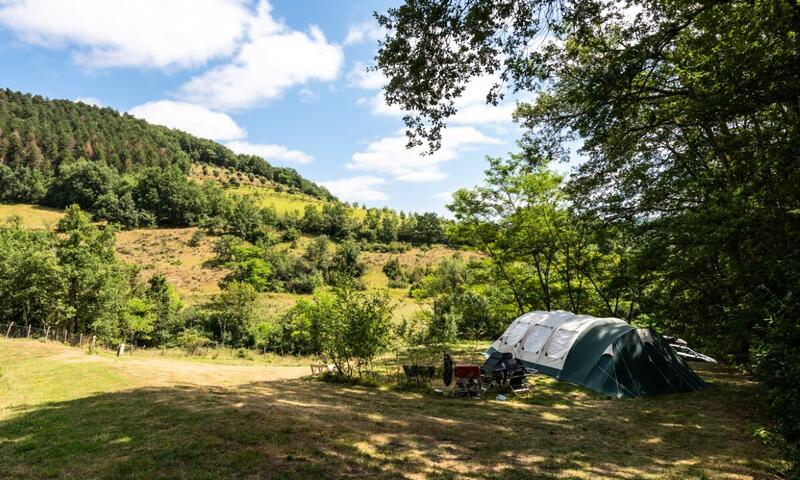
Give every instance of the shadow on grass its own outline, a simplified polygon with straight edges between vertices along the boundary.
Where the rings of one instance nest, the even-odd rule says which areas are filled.
[[[770,478],[778,455],[752,438],[754,385],[726,371],[706,371],[716,387],[703,392],[633,400],[609,400],[545,379],[538,380],[534,395],[509,402],[441,398],[417,393],[329,384],[305,380],[253,383],[232,389],[187,387],[144,388],[31,407],[21,407],[0,425],[0,478],[328,478],[332,477],[395,478],[401,477],[460,478]]]

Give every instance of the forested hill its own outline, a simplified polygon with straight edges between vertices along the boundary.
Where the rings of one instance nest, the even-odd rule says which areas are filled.
[[[293,169],[272,166],[266,160],[256,156],[236,154],[228,148],[213,141],[199,138],[184,132],[152,124],[109,108],[102,108],[65,100],[50,100],[40,96],[0,89],[0,163],[15,171],[21,170],[26,182],[48,182],[61,167],[82,158],[107,164],[120,174],[137,172],[146,167],[169,168],[175,166],[186,172],[192,162],[213,164],[260,176],[318,198],[333,199],[332,195],[324,188],[304,178]],[[25,192],[31,189],[42,190],[35,185],[18,185],[14,196],[22,198],[5,198],[5,200],[38,201],[34,192]],[[9,187],[0,196],[9,197]]]

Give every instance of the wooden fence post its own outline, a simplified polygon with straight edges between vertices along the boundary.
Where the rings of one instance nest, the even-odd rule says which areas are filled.
[[[8,338],[9,338],[10,333],[14,325],[14,322],[11,322],[8,327],[5,337]]]
[[[31,328],[31,324],[28,324],[27,329],[27,331],[26,338],[30,338]]]
[[[91,351],[94,352],[96,347],[96,336],[94,335],[92,336],[91,345]]]
[[[80,333],[79,342],[79,347],[82,348],[83,335],[84,334]]]

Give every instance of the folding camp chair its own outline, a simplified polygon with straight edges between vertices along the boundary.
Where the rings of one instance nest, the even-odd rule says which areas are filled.
[[[403,365],[402,367],[403,371],[406,376],[409,383],[413,380],[420,386],[430,383],[435,373],[435,367],[424,365]]]
[[[523,367],[511,373],[508,378],[508,385],[510,390],[516,395],[530,391],[531,387],[529,382],[529,378],[536,374],[536,370],[528,369]]]
[[[471,397],[476,396],[480,397],[482,393],[481,370],[480,365],[457,365],[454,367],[455,387],[453,391],[455,396],[464,397]]]

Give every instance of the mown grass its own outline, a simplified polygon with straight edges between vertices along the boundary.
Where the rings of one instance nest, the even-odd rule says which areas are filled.
[[[455,399],[424,392],[337,385],[305,379],[262,381],[247,375],[226,384],[220,374],[202,377],[198,364],[192,364],[193,383],[150,374],[160,363],[97,358],[67,348],[0,339],[0,359],[7,387],[0,390],[0,478],[29,479],[58,478],[352,478],[475,478],[512,479],[545,478],[770,478],[781,464],[777,451],[758,442],[751,431],[762,420],[755,400],[757,384],[723,367],[701,369],[701,375],[712,383],[712,388],[701,392],[630,400],[609,400],[565,384],[537,377],[533,394],[509,401]],[[240,374],[246,367],[224,367]],[[269,372],[268,367],[253,367],[255,372]]]

